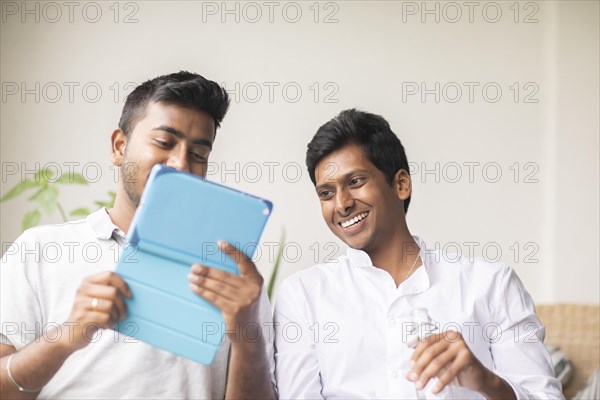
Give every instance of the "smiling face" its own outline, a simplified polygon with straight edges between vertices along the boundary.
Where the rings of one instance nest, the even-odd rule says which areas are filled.
[[[410,196],[411,188],[410,175],[404,170],[397,171],[392,184],[388,183],[383,173],[370,162],[359,145],[352,144],[335,151],[318,162],[315,169],[316,189],[320,202],[323,216],[328,226],[333,233],[350,247],[366,251],[371,256],[380,249],[389,246],[401,235],[405,226],[404,200]]]
[[[163,164],[170,167],[204,177],[207,169],[207,163],[215,136],[215,124],[213,118],[204,112],[166,103],[151,102],[147,105],[144,116],[137,123],[131,133],[127,136],[120,130],[114,131],[112,139],[113,144],[112,157],[113,164],[121,166],[121,184],[120,189],[124,191],[130,206],[137,208],[150,171],[155,164]]]

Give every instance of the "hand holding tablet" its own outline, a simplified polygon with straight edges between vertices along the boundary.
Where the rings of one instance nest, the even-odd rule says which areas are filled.
[[[234,248],[220,248],[217,243],[228,242],[240,251],[237,258],[244,257],[251,259],[272,209],[270,202],[161,165],[156,165],[152,171],[128,233],[128,243],[123,250],[116,271],[128,284],[133,295],[127,302],[127,317],[117,325],[116,330],[152,345],[204,364],[210,364],[223,338],[225,326],[221,309],[202,298],[190,286],[190,267],[195,264],[202,264],[207,276],[212,278],[224,273],[239,275],[240,271],[236,262],[231,256],[238,253]],[[231,305],[223,303],[214,303],[224,308]]]

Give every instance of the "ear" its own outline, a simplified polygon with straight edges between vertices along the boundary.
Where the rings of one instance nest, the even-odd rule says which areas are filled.
[[[122,165],[124,157],[125,150],[127,143],[127,137],[124,132],[120,129],[116,129],[111,136],[111,158],[113,165],[118,166]]]
[[[409,172],[403,169],[401,169],[396,172],[393,182],[397,197],[401,200],[405,200],[411,196],[412,190],[412,182]]]

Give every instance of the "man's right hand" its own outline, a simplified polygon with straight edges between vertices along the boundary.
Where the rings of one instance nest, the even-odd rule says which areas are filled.
[[[0,398],[33,399],[37,397],[39,392],[57,372],[72,353],[88,345],[96,332],[100,329],[110,328],[126,315],[124,297],[131,297],[131,293],[125,282],[115,272],[105,271],[85,278],[77,291],[74,303],[70,315],[63,325],[62,332],[68,331],[70,335],[63,335],[59,341],[34,341],[16,352],[14,347],[3,345],[0,349]],[[8,366],[9,356],[11,360],[10,367],[13,381],[8,377]],[[34,391],[20,391],[14,382],[23,387]]]
[[[88,345],[96,332],[100,329],[107,329],[112,327],[126,316],[126,308],[124,297],[131,297],[131,293],[127,285],[119,275],[110,271],[106,271],[89,276],[84,279],[77,291],[75,299],[70,315],[65,323],[73,334],[72,343],[78,350]]]

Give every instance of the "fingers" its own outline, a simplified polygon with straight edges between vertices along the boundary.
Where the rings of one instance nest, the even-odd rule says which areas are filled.
[[[207,288],[203,286],[199,286],[190,284],[192,291],[221,310],[226,323],[228,331],[234,332],[238,323],[245,327],[248,322],[255,322],[259,319],[256,314],[256,310],[257,300],[261,294],[262,287],[257,285],[248,285],[253,290],[248,290],[244,293],[238,293],[233,297],[227,297],[220,293]]]
[[[221,310],[229,333],[234,332],[239,323],[243,326],[247,323],[258,321],[258,300],[262,292],[263,279],[253,262],[242,252],[229,243],[218,242],[220,249],[237,263],[240,271],[240,275],[233,274],[216,268],[212,268],[197,264],[192,265],[188,279],[192,291]]]
[[[90,338],[89,331],[91,328],[93,332],[94,331],[100,328],[104,329],[108,329],[114,326],[117,321],[115,312],[108,312],[97,310],[99,311],[89,311],[87,314],[87,322],[81,325],[89,341]]]
[[[246,281],[244,278],[229,272],[214,268],[204,266],[200,264],[193,264],[188,278],[195,283],[200,283],[207,280],[217,281],[232,287],[239,288],[243,287]]]
[[[439,371],[451,360],[448,355],[443,355],[446,348],[443,340],[440,342],[441,335],[435,334],[429,336],[418,344],[411,358],[411,370],[407,375],[407,379],[416,383],[418,391],[425,386],[431,377],[436,376]]]
[[[199,264],[194,264],[188,277],[191,289],[198,294],[204,297],[203,293],[210,292],[227,300],[243,302],[243,299],[247,298],[256,299],[260,293],[262,284],[227,272],[213,268],[206,267]]]
[[[238,266],[240,270],[241,275],[245,275],[249,276],[253,278],[258,278],[262,279],[254,263],[241,251],[231,244],[223,241],[219,241],[218,245],[221,250],[235,261]]]
[[[77,292],[74,306],[69,320],[84,323],[94,323],[103,328],[109,328],[111,327],[126,316],[126,306],[123,296],[131,297],[131,292],[123,279],[113,272],[109,271],[105,271],[85,278],[82,283]]]
[[[115,317],[115,321],[117,321],[124,318],[126,314],[126,305],[118,290],[112,286],[107,286],[96,284],[86,284],[82,287],[82,291],[89,300],[89,302],[86,307],[92,311],[97,311],[113,313]]]
[[[92,313],[98,314],[95,316],[100,316],[104,317],[102,322],[103,326],[107,328],[115,324],[119,319],[120,314],[118,310],[113,301],[104,299],[102,298],[95,297],[89,298],[89,302],[87,305],[87,309]],[[104,316],[102,314],[108,315],[108,319]],[[84,301],[88,301],[88,298],[85,298]],[[104,326],[105,324],[109,324],[108,326]]]
[[[232,299],[241,291],[246,289],[244,279],[236,275],[213,268],[206,267],[199,264],[194,264],[188,276],[191,285],[215,292],[227,298]]]
[[[470,352],[466,349],[462,349],[457,355],[454,360],[445,370],[439,377],[439,381],[432,390],[433,393],[437,393],[441,391],[444,387],[454,380],[463,369],[469,365],[470,361]]]
[[[445,370],[448,363],[452,361],[453,356],[449,352],[445,352],[443,346],[433,345],[425,351],[421,357],[415,363],[412,367],[413,374],[408,378],[411,380],[416,381],[416,388],[419,390],[426,386],[430,379],[438,376]]]
[[[433,393],[438,393],[460,373],[465,368],[470,364],[471,354],[459,333],[450,331],[440,334],[434,334],[429,336],[419,343],[411,358],[411,370],[406,377],[411,381],[416,382],[416,387],[419,390],[426,386],[430,379],[434,377],[438,377],[439,381],[433,389]]]
[[[410,360],[416,361],[422,358],[425,363],[431,361],[432,355],[436,353],[431,349],[437,345],[442,346],[448,342],[444,340],[443,334],[435,333],[437,334],[432,334],[423,339],[418,343],[412,356]]]
[[[110,271],[106,271],[90,276],[83,281],[96,284],[112,286],[116,288],[122,295],[127,297],[131,297],[131,292],[129,288],[123,279],[119,275],[114,272]]]
[[[224,314],[228,314],[232,311],[236,311],[240,308],[235,300],[228,298],[217,292],[213,291],[201,286],[191,285],[191,289],[197,294],[221,310]]]
[[[191,272],[188,278],[191,284],[202,287],[221,294],[232,299],[236,297],[239,291],[243,291],[247,288],[249,280],[261,286],[264,280],[258,271],[254,263],[242,252],[232,245],[226,242],[219,242],[218,244],[222,251],[230,257],[237,263],[241,273],[240,276],[216,268],[212,268],[197,264],[192,265]]]

